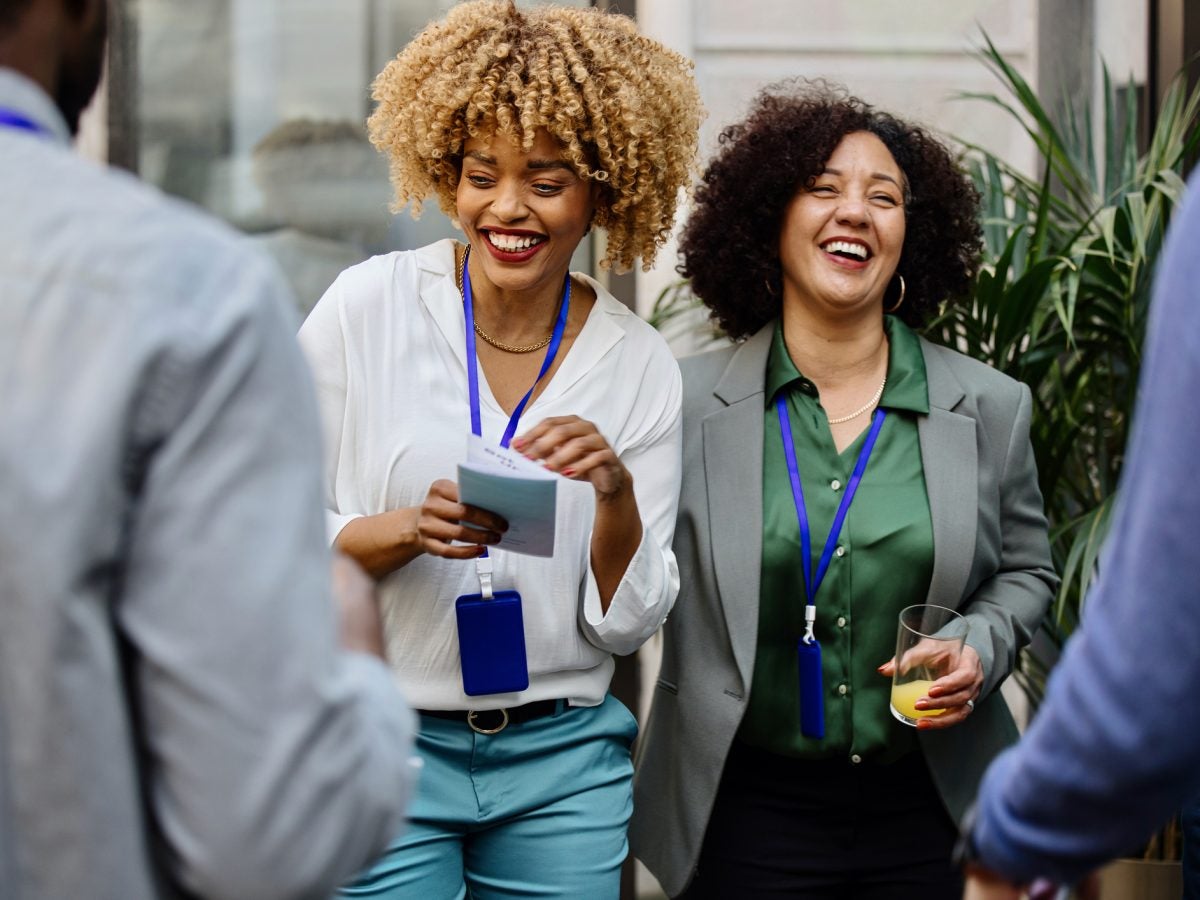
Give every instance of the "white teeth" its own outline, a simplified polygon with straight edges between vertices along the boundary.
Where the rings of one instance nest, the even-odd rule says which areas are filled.
[[[538,237],[509,235],[495,233],[488,231],[487,238],[492,245],[506,252],[517,252],[528,249],[536,243],[540,243],[542,239]]]
[[[833,241],[825,245],[823,249],[830,253],[837,252],[841,252],[851,254],[860,259],[865,260],[868,254],[867,248],[860,244],[843,241]]]

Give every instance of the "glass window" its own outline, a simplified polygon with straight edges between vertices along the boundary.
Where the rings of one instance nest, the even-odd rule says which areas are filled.
[[[276,257],[294,289],[301,312],[310,308],[342,269],[376,253],[416,247],[457,232],[433,202],[417,221],[407,212],[391,215],[386,161],[368,144],[364,123],[371,110],[370,83],[374,76],[426,23],[445,14],[452,0],[124,0],[116,4],[109,117],[111,159],[167,192],[199,204],[251,235]],[[585,245],[573,266],[590,272],[591,253]]]

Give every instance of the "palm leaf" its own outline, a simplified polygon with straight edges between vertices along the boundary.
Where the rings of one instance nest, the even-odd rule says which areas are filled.
[[[1200,90],[1190,89],[1181,75],[1171,83],[1145,153],[1137,150],[1138,98],[1132,82],[1117,90],[1106,67],[1101,67],[1102,102],[1094,108],[1061,104],[1061,112],[1051,112],[985,33],[978,56],[997,78],[1003,90],[960,95],[972,102],[986,104],[1012,118],[1033,141],[1041,161],[1034,178],[975,144],[964,143],[964,163],[982,197],[985,259],[969,303],[944,309],[929,332],[1028,383],[1035,395],[1031,434],[1051,531],[1052,549],[1064,581],[1044,625],[1050,645],[1059,645],[1076,628],[1108,525],[1136,395],[1151,278],[1169,218],[1184,192],[1183,164],[1200,146]],[[1046,654],[1023,654],[1018,681],[1035,688],[1044,672]]]

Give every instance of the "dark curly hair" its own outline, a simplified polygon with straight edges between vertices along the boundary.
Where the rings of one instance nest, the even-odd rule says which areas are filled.
[[[782,289],[778,245],[784,214],[797,191],[817,177],[845,135],[868,131],[883,142],[906,177],[906,235],[897,271],[906,281],[905,301],[896,314],[910,325],[921,326],[943,301],[961,298],[968,292],[980,258],[979,196],[944,144],[926,131],[873,108],[837,85],[797,79],[769,86],[755,98],[748,117],[721,132],[719,153],[706,169],[680,242],[683,262],[677,271],[690,280],[693,292],[711,309],[711,316],[731,338],[740,339],[752,334],[780,314]],[[780,183],[780,172],[789,173],[791,183]],[[889,306],[898,288],[889,286]]]

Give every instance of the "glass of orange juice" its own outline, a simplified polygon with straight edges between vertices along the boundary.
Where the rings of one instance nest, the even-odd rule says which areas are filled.
[[[936,605],[921,604],[907,607],[900,612],[897,637],[894,673],[890,704],[892,715],[902,723],[915,726],[919,718],[940,715],[943,709],[916,709],[915,702],[926,697],[934,681],[950,672],[957,666],[968,629],[967,620],[954,610]]]

